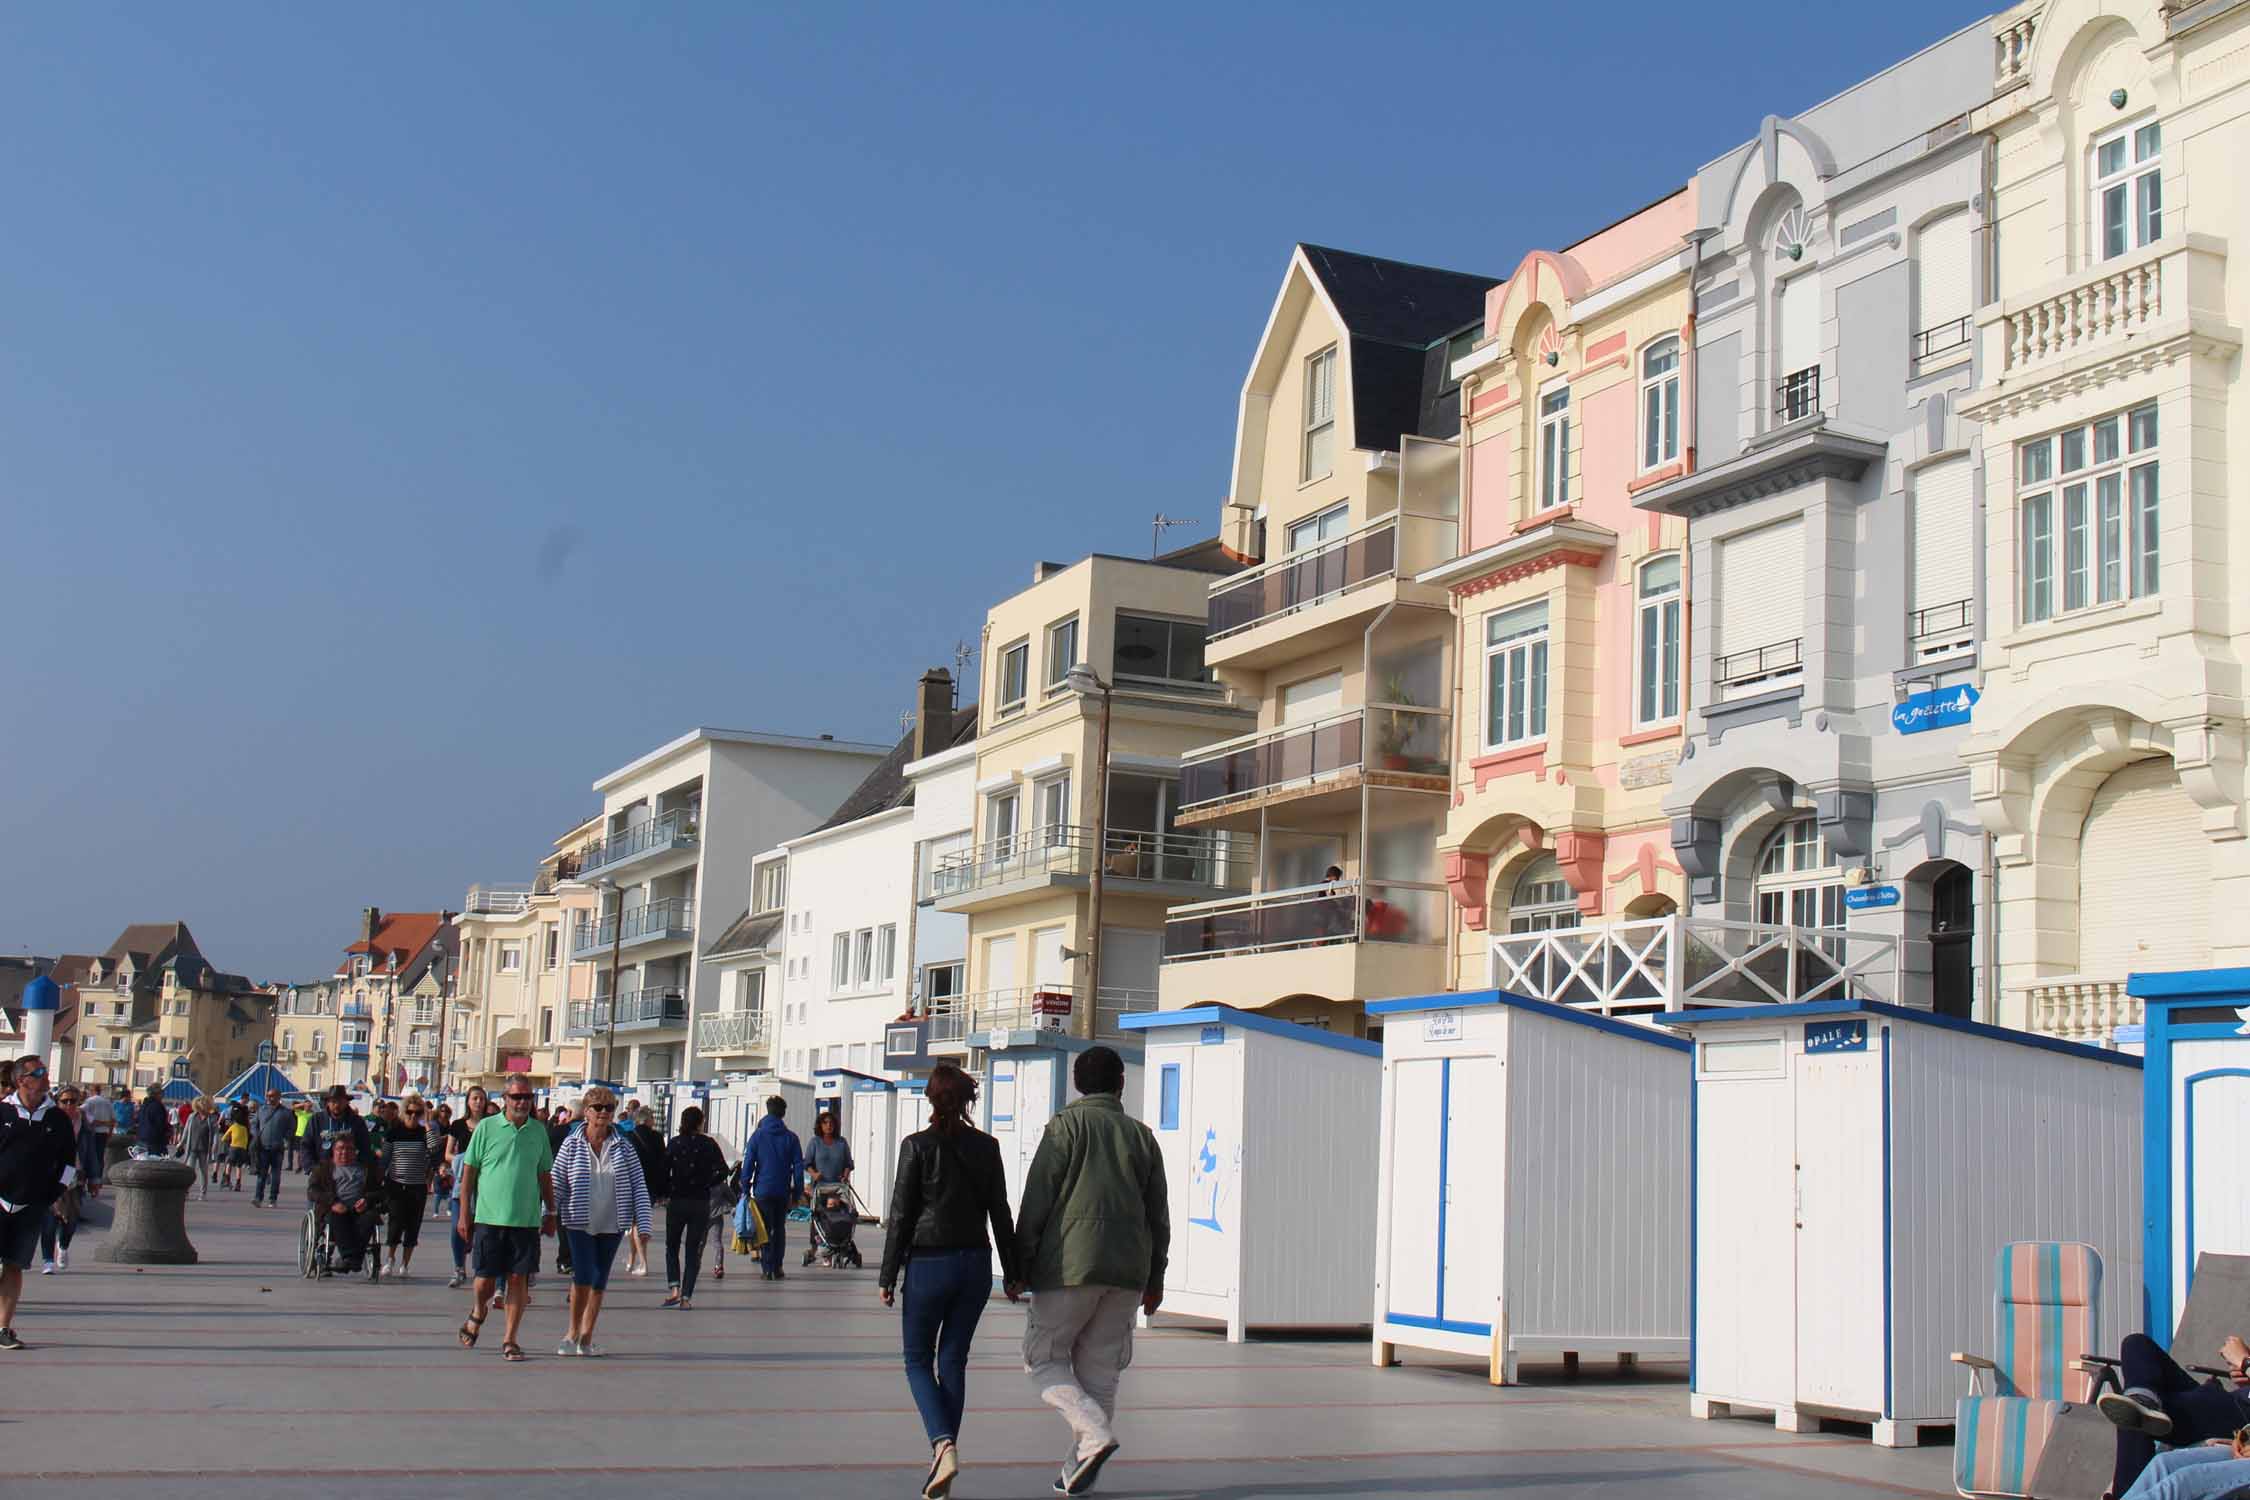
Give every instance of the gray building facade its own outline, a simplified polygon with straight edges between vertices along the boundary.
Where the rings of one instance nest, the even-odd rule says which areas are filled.
[[[1956,408],[1977,377],[1973,311],[1986,294],[1987,146],[1965,117],[1992,94],[1991,40],[1981,25],[1951,37],[1793,119],[1768,117],[1754,139],[1699,172],[1690,473],[1638,495],[1636,505],[1689,519],[1692,713],[1667,808],[1694,915],[1884,934],[1899,940],[1899,999],[1960,1015],[1987,1015],[1986,844],[1957,751],[1972,713],[1981,621],[1981,449],[1977,430]]]

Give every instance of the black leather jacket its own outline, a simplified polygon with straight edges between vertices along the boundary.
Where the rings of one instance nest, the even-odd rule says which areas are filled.
[[[901,1147],[889,1210],[878,1286],[891,1290],[912,1250],[996,1249],[1007,1280],[1020,1280],[1013,1225],[998,1142],[988,1135],[964,1125],[947,1133],[928,1128],[906,1138]]]

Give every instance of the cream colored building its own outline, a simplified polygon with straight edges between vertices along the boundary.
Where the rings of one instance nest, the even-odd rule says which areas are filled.
[[[601,821],[592,817],[559,840],[530,884],[472,886],[457,919],[460,967],[452,982],[454,1026],[437,1058],[448,1090],[481,1081],[492,1088],[512,1072],[524,1072],[541,1086],[584,1079],[588,1060],[586,1043],[566,1037],[570,1005],[592,997],[593,964],[569,957],[569,928],[595,911],[596,891],[575,879],[585,847],[597,836]]]
[[[991,608],[983,634],[980,724],[975,745],[974,824],[968,845],[926,862],[917,899],[936,912],[968,917],[964,993],[932,1005],[931,1050],[967,1053],[996,1027],[1049,1026],[1085,1036],[1115,1036],[1118,1014],[1155,1008],[1166,908],[1248,889],[1254,860],[1249,838],[1179,827],[1180,761],[1192,748],[1245,730],[1251,721],[1206,670],[1204,609],[1209,584],[1237,567],[1216,545],[1206,544],[1150,561],[1094,554],[1069,565],[1041,563],[1030,587]],[[1094,949],[1093,877],[1098,862],[1102,878],[1098,975],[1083,956]],[[1109,690],[1110,734],[1106,769],[1098,751],[1103,687]],[[1072,687],[1073,667],[1092,673],[1092,691]]]
[[[1983,379],[1962,409],[1984,424],[1987,633],[1974,734],[1963,751],[1995,858],[2002,1021],[2060,1035],[2099,1039],[2140,1017],[2122,987],[2131,972],[2250,963],[2250,843],[2245,840],[2243,663],[2250,650],[2249,412],[2241,404],[2242,336],[2250,314],[2250,266],[2234,248],[2250,243],[2250,3],[2060,0],[2014,7],[1992,22],[1998,94],[1977,121],[1994,135],[1993,255],[1999,297],[1977,313]]]
[[[171,1079],[178,1064],[204,1091],[219,1088],[256,1061],[258,1047],[274,1036],[274,1000],[242,976],[218,972],[205,958],[184,921],[130,925],[103,954],[86,961],[75,991],[78,1081],[139,1088]],[[65,963],[75,974],[79,962],[66,957]]]
[[[362,910],[360,937],[347,947],[337,971],[336,1081],[351,1086],[367,1083],[386,1096],[412,1087],[429,1090],[437,1063],[442,977],[433,970],[452,966],[455,934],[449,912],[388,912],[371,906]]]
[[[364,1067],[348,1075],[338,1052],[341,996],[349,987],[346,981],[331,978],[286,986],[277,1001],[274,1063],[304,1092],[316,1094],[337,1083],[349,1085],[355,1076],[364,1076]]]
[[[1448,588],[1416,576],[1456,555],[1460,542],[1457,361],[1479,340],[1490,279],[1302,245],[1295,249],[1242,390],[1230,497],[1222,513],[1222,541],[1256,565],[1208,585],[1206,662],[1256,717],[1238,733],[1193,747],[1182,762],[1180,826],[1255,842],[1254,893],[1175,907],[1168,918],[1160,988],[1165,1009],[1213,1001],[1362,1032],[1361,1000],[1444,988],[1451,918],[1438,852],[1452,788],[1455,628]]]

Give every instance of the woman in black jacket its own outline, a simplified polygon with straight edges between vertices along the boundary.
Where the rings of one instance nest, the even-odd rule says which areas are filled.
[[[711,1226],[711,1197],[732,1174],[719,1145],[703,1132],[704,1110],[691,1106],[682,1111],[679,1132],[667,1146],[662,1170],[669,1189],[665,1201],[666,1264],[669,1289],[663,1305],[690,1310],[705,1243]],[[683,1240],[686,1246],[683,1275]]]
[[[931,1500],[947,1496],[958,1470],[957,1440],[964,1411],[966,1359],[993,1283],[993,1258],[996,1248],[1004,1282],[1012,1288],[1021,1279],[1001,1157],[996,1140],[967,1123],[977,1086],[960,1068],[947,1062],[934,1068],[924,1091],[932,1123],[901,1142],[879,1277],[879,1298],[890,1307],[903,1264],[906,1274],[902,1335],[907,1380],[932,1446],[932,1460],[922,1493]]]

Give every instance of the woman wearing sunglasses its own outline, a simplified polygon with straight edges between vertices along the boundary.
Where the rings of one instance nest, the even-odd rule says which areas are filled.
[[[616,1100],[610,1089],[597,1085],[587,1090],[582,1102],[584,1129],[567,1137],[555,1160],[554,1172],[558,1217],[569,1244],[571,1266],[570,1331],[556,1352],[561,1355],[598,1356],[593,1337],[613,1259],[628,1228],[636,1230],[644,1240],[653,1233],[650,1199],[638,1152],[615,1128]]]

